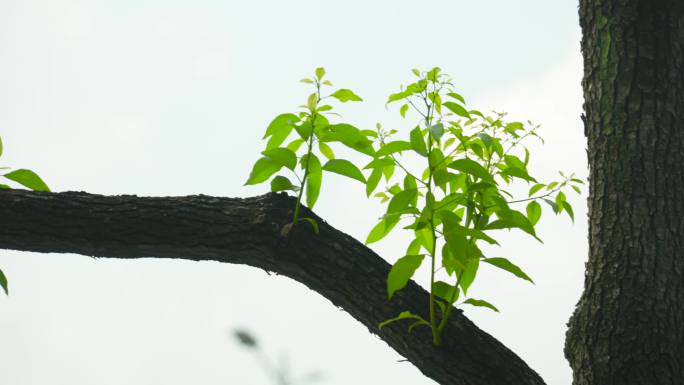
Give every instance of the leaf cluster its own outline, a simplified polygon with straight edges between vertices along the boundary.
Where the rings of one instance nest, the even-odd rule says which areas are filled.
[[[561,172],[559,180],[543,183],[529,173],[530,152],[526,144],[532,139],[542,140],[538,133],[539,125],[505,120],[505,113],[484,114],[467,106],[465,98],[456,92],[451,78],[436,67],[428,71],[413,70],[415,80],[388,97],[387,104],[400,104],[399,113],[411,128],[405,138],[395,139],[398,130],[384,130],[379,123],[374,131],[362,130],[345,123],[331,124],[325,116],[331,114],[332,106],[321,102],[327,98],[334,98],[341,102],[362,100],[350,90],[341,89],[321,98],[320,88],[325,71],[317,69],[315,78],[302,80],[315,86],[316,91],[309,96],[303,112],[279,115],[266,130],[267,147],[253,169],[247,184],[261,183],[283,168],[293,171],[298,163],[304,174],[294,183],[281,174],[271,180],[272,191],[289,190],[299,194],[293,225],[297,222],[297,212],[303,189],[307,190],[306,203],[311,208],[319,195],[323,170],[340,174],[365,184],[366,195],[377,197],[386,207],[385,213],[371,230],[366,240],[367,245],[382,239],[399,226],[413,235],[404,255],[395,262],[387,278],[388,299],[405,286],[423,264],[429,263],[430,287],[429,319],[425,319],[409,310],[381,323],[380,327],[399,320],[412,319],[409,329],[427,325],[432,331],[434,344],[440,344],[441,335],[454,305],[464,304],[498,310],[495,306],[486,300],[469,297],[468,292],[476,279],[480,266],[490,266],[532,283],[532,279],[517,265],[506,257],[485,255],[486,245],[498,246],[497,232],[503,230],[519,231],[539,240],[535,228],[542,215],[541,200],[556,214],[566,213],[574,221],[574,212],[564,193],[569,187],[580,193],[581,180]],[[347,160],[337,159],[329,145],[335,143],[372,157],[362,168]],[[528,185],[528,196],[519,198],[512,193],[519,184]],[[293,131],[299,135],[285,147],[279,147]],[[305,143],[301,156],[295,152]],[[318,156],[328,158],[322,166]],[[417,163],[422,165],[416,169],[408,166]],[[382,181],[384,186],[376,193]]]

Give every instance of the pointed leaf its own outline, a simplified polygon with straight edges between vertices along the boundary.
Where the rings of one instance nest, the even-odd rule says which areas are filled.
[[[442,299],[448,303],[452,304],[458,299],[459,293],[459,289],[445,282],[441,281],[435,281],[432,286],[432,293],[436,296]]]
[[[376,188],[383,175],[382,170],[381,168],[374,168],[367,180],[366,187],[366,192],[368,198],[373,192]]]
[[[506,271],[513,274],[518,277],[522,279],[526,280],[534,284],[533,280],[516,265],[511,262],[506,258],[502,258],[496,257],[498,258],[489,258],[483,259],[483,261]]]
[[[386,156],[387,155],[412,149],[411,143],[404,141],[397,140],[399,141],[394,141],[386,143],[375,153],[376,157]]]
[[[283,176],[277,176],[271,180],[271,192],[283,191],[287,190],[296,191],[297,187],[293,185],[289,179]]]
[[[359,169],[354,165],[350,161],[342,159],[331,159],[323,166],[323,170],[339,174],[350,178],[355,179],[363,183],[367,183],[366,182],[365,178]]]
[[[545,187],[545,184],[539,183],[537,183],[530,188],[528,195],[530,197],[540,190],[541,189]]]
[[[351,90],[349,89],[340,89],[329,95],[333,97],[334,97],[339,100],[339,101],[344,103],[348,101],[362,101],[362,99]]]
[[[484,300],[474,299],[475,298],[470,298],[463,302],[467,304],[478,307],[484,307],[488,308],[497,312],[499,312],[499,311],[495,306],[488,302]]]
[[[424,323],[428,325],[429,325],[429,322],[428,322],[418,315],[412,313],[408,311],[402,311],[398,316],[384,321],[380,323],[379,322],[378,328],[381,329],[385,326],[396,321],[398,321],[404,319],[415,319],[419,321],[417,322]]]
[[[462,116],[460,117],[470,118],[470,115],[468,111],[462,106],[456,103],[452,102],[445,102],[444,101],[443,106],[448,108],[450,110],[457,115]]]
[[[459,283],[464,295],[468,295],[467,294],[468,289],[474,281],[478,271],[479,267],[479,258],[469,259],[466,263],[466,267],[462,274],[461,278]]]
[[[282,166],[284,166],[289,169],[294,170],[297,162],[297,158],[294,152],[286,148],[274,148],[267,150],[263,151],[262,154],[271,159]]]
[[[309,223],[312,227],[315,234],[320,234],[319,230],[319,226],[317,222],[312,218],[308,217],[301,217],[303,218],[299,218],[298,221],[305,221]]]
[[[526,208],[527,216],[532,225],[536,225],[541,216],[542,210],[541,205],[539,205],[539,203],[535,201],[531,201],[527,206]]]
[[[252,185],[264,182],[265,181],[282,168],[283,165],[275,161],[271,158],[267,157],[262,157],[256,161],[248,179],[245,183],[245,185]]]
[[[313,209],[314,206],[319,196],[322,178],[322,168],[319,159],[313,154],[309,154],[302,157],[302,162],[304,167],[308,167],[308,175],[306,181],[306,201],[309,209]]]
[[[18,183],[32,190],[37,191],[50,191],[50,190],[43,180],[35,173],[33,171],[26,169],[19,169],[3,175],[8,179]]]
[[[8,282],[6,277],[1,269],[0,270],[0,287],[5,291],[6,295],[9,295],[8,290]]]
[[[388,298],[391,299],[394,293],[404,287],[419,267],[424,259],[424,255],[406,255],[395,262],[390,271],[387,280],[387,284]]]
[[[414,151],[419,154],[426,157],[428,156],[427,148],[425,143],[423,137],[420,127],[416,127],[411,131],[410,135],[411,145]]]
[[[319,142],[318,145],[319,145],[319,149],[324,156],[328,159],[330,160],[335,159],[335,157],[334,153],[330,147],[326,144],[323,142]]]
[[[485,168],[477,162],[467,158],[458,159],[448,165],[447,167],[466,173],[479,178],[490,183],[494,183],[493,178]]]
[[[364,244],[369,244],[380,240],[386,236],[394,227],[398,221],[395,220],[389,221],[386,219],[382,219],[370,232]]]

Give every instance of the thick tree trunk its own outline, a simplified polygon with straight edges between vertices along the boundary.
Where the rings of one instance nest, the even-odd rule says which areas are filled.
[[[39,193],[15,190],[0,190],[0,248],[41,252],[67,252],[99,257],[131,259],[145,257],[213,260],[229,263],[250,265],[290,277],[306,285],[349,313],[420,369],[427,376],[441,384],[476,385],[542,385],[543,380],[518,357],[495,339],[475,326],[459,311],[452,313],[442,346],[434,348],[429,330],[417,328],[410,335],[406,330],[407,324],[399,322],[379,330],[377,326],[379,322],[397,315],[404,310],[410,310],[426,317],[427,292],[412,282],[388,302],[386,294],[386,277],[390,266],[372,251],[351,237],[331,227],[306,209],[305,215],[316,218],[320,226],[320,235],[314,235],[308,223],[299,224],[286,238],[280,235],[281,228],[291,218],[294,201],[290,196],[273,194],[247,199],[218,198],[205,196],[150,198],[131,196],[108,197],[83,193]]]
[[[589,231],[590,250],[584,293],[569,324],[565,353],[573,369],[575,385],[684,384],[684,0],[580,0],[580,19],[583,32],[585,120],[590,170]]]

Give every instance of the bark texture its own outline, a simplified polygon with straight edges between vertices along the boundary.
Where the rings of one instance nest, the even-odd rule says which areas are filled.
[[[16,190],[0,190],[0,248],[39,252],[66,252],[98,257],[131,259],[146,257],[209,260],[253,266],[287,276],[306,285],[349,313],[416,366],[427,376],[444,385],[542,385],[543,380],[518,357],[494,338],[478,328],[457,310],[453,314],[445,330],[442,347],[433,347],[429,330],[417,328],[411,335],[406,330],[407,324],[399,322],[379,330],[378,323],[408,309],[427,317],[428,293],[412,282],[389,301],[386,296],[386,277],[391,266],[372,251],[351,237],[335,229],[305,209],[304,215],[315,218],[320,225],[320,235],[314,235],[308,223],[299,224],[287,237],[280,236],[280,230],[291,218],[294,199],[283,194],[272,194],[244,199],[198,196],[153,198],[130,196],[103,196],[77,192],[57,193],[40,193]]]
[[[590,172],[589,220],[589,253],[584,292],[569,323],[565,353],[574,371],[574,385],[684,384],[684,0],[580,0],[580,21],[583,32],[582,48],[584,60],[585,133],[587,137]]]

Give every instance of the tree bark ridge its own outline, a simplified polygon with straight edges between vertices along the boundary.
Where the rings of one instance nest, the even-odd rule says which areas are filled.
[[[588,139],[588,155],[590,170],[589,213],[589,255],[584,292],[569,325],[565,353],[573,369],[575,385],[684,384],[684,180],[684,0],[580,0],[580,21],[583,31],[582,48],[584,60],[585,133]]]

